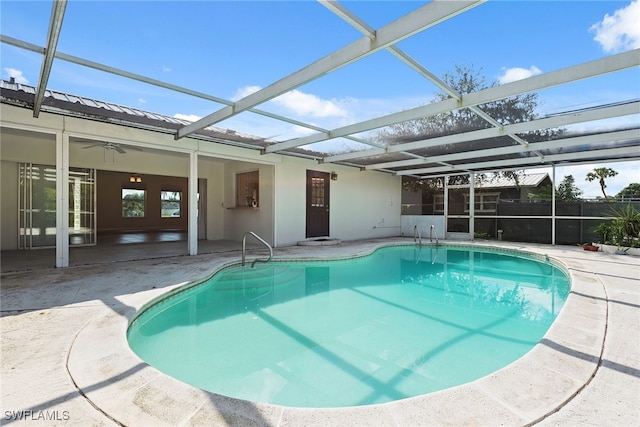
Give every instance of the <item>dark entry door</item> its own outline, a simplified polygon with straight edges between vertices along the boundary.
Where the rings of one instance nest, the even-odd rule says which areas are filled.
[[[306,238],[329,236],[329,189],[330,173],[307,170],[306,197]]]

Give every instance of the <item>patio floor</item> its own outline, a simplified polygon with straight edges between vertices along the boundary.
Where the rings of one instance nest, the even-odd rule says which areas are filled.
[[[6,269],[4,252],[1,295],[1,415],[3,425],[126,425],[130,426],[193,425],[254,425],[275,426],[298,425],[476,425],[613,426],[640,425],[640,258],[584,251],[580,248],[500,242],[502,247],[551,256],[563,264],[572,277],[572,294],[544,339],[527,355],[502,370],[468,384],[419,397],[378,405],[333,409],[291,408],[236,400],[205,392],[163,375],[137,358],[127,345],[125,334],[129,318],[150,299],[192,280],[203,278],[223,265],[240,260],[240,253],[235,246],[196,256],[176,256],[170,253],[158,258],[133,260],[105,254],[103,263],[56,269],[37,262],[38,253],[26,264]],[[408,238],[345,242],[336,246],[300,246],[274,249],[274,258],[311,258],[340,257],[366,253],[386,243],[411,243]],[[124,245],[119,251],[134,250],[140,254],[141,245]],[[493,246],[498,242],[473,242]]]

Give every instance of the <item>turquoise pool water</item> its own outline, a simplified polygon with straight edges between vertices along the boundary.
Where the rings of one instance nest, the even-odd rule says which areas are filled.
[[[164,373],[197,387],[231,397],[296,407],[337,407],[375,404],[419,395],[463,384],[491,373],[521,357],[541,339],[561,308],[569,292],[569,280],[564,272],[548,262],[516,253],[467,247],[431,247],[396,246],[379,249],[370,256],[349,260],[314,262],[274,262],[253,268],[236,266],[224,269],[202,284],[164,299],[144,311],[132,321],[128,333],[129,345],[141,358]]]

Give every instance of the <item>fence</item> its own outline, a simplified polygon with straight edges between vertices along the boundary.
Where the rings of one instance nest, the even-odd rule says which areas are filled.
[[[573,202],[557,201],[554,215],[551,201],[498,200],[492,212],[484,211],[475,213],[473,227],[475,236],[479,238],[497,239],[501,229],[501,238],[508,241],[552,244],[553,222],[555,218],[555,243],[571,245],[595,241],[599,241],[602,237],[597,234],[595,230],[602,223],[609,224],[616,215],[614,210],[619,210],[631,204],[636,210],[640,210],[640,199],[609,200],[605,201],[601,199],[591,200],[586,199]],[[442,211],[436,212],[443,207],[432,204],[402,204],[402,215],[442,215]],[[454,232],[468,230],[468,217],[464,218],[447,218],[447,232]]]

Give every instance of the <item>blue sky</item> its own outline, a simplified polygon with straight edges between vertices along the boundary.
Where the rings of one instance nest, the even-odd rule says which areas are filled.
[[[363,36],[316,1],[101,1],[71,0],[67,6],[58,51],[227,99],[234,100],[270,84]],[[640,1],[495,1],[490,1],[404,41],[397,45],[439,77],[457,65],[470,66],[482,72],[488,84],[539,74],[640,47]],[[379,52],[258,107],[329,129],[431,102],[438,89],[387,52]],[[178,117],[196,119],[219,109],[222,105],[55,60],[48,88]],[[640,97],[640,74],[636,69],[539,92],[540,115]],[[50,1],[1,1],[0,8],[2,34],[44,46],[52,7]],[[379,28],[423,5],[417,1],[344,1],[342,4],[374,28]],[[243,113],[216,125],[264,137],[287,139],[304,135],[308,130],[269,120],[251,113]],[[42,56],[3,44],[0,53],[2,79],[13,77],[26,84],[37,85]],[[630,182],[640,182],[640,161],[609,165],[621,174],[608,181],[608,192],[615,193]],[[571,172],[588,197],[600,195],[599,185],[585,182],[585,166],[569,170],[558,169],[557,180]]]

